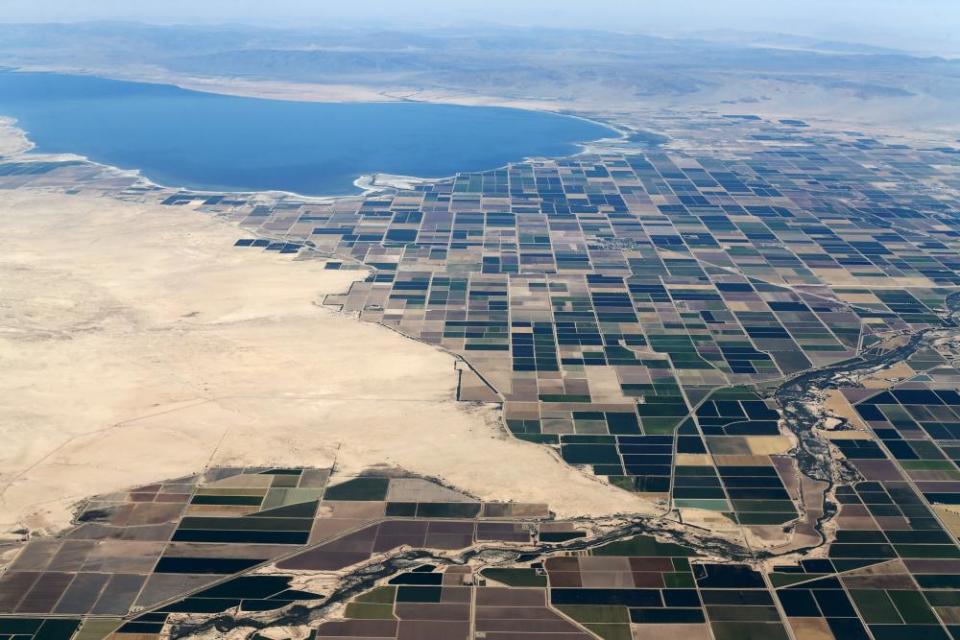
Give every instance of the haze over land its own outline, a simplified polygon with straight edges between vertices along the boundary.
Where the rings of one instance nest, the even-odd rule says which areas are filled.
[[[817,38],[717,30],[676,37],[666,37],[581,29],[484,26],[407,28],[367,26],[348,30],[334,22],[314,27],[178,26],[108,23],[0,25],[0,66],[92,73],[110,77],[171,83],[218,92],[309,100],[360,101],[401,99],[470,104],[498,104],[607,113],[704,108],[732,113],[754,113],[915,130],[941,129],[951,136],[960,123],[960,60],[919,56],[900,50],[898,40],[879,46]]]
[[[116,20],[174,24],[245,24],[257,26],[396,29],[495,26],[522,26],[539,28],[596,29],[638,34],[682,35],[706,31],[778,33],[839,42],[859,42],[887,48],[946,55],[960,55],[955,25],[960,22],[960,8],[951,0],[733,0],[706,3],[699,0],[640,0],[633,2],[602,0],[586,3],[567,0],[490,0],[480,3],[457,0],[407,0],[390,4],[377,0],[358,0],[348,3],[287,0],[265,3],[254,0],[163,0],[99,0],[95,3],[78,3],[67,0],[7,0],[0,22],[22,22]]]

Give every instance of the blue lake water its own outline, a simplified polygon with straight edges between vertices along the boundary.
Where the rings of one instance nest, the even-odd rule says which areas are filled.
[[[148,178],[160,184],[194,189],[239,191],[280,190],[309,195],[337,195],[357,192],[352,182],[361,174],[382,173],[443,178],[459,171],[487,170],[530,156],[562,156],[577,152],[576,144],[614,135],[610,129],[587,121],[554,114],[511,109],[408,103],[317,103],[241,98],[190,91],[171,86],[107,80],[95,77],[0,71],[0,115],[13,116],[41,152],[81,154],[95,161],[127,169],[138,169]]]

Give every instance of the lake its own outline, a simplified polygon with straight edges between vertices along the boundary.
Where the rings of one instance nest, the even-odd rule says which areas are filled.
[[[233,97],[186,90],[173,86],[109,80],[95,77],[0,71],[0,115],[15,117],[41,153],[75,153],[101,163],[141,171],[144,176],[161,185],[213,191],[281,190],[307,195],[341,195],[359,192],[352,182],[361,175],[383,173],[431,178],[451,176],[459,171],[489,170],[531,156],[562,156],[577,152],[577,144],[615,135],[614,131],[592,122],[555,114],[504,108],[408,103],[315,103]]]

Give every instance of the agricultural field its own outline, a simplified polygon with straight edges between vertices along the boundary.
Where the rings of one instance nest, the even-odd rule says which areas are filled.
[[[960,638],[960,329],[960,178],[957,147],[914,144],[749,115],[661,115],[662,141],[613,121],[626,135],[565,159],[530,159],[495,170],[378,188],[359,196],[318,199],[279,194],[205,194],[158,187],[84,163],[23,160],[0,162],[0,187],[81,190],[230,220],[246,233],[231,251],[287,255],[290,270],[310,264],[359,276],[349,289],[325,296],[324,308],[388,329],[456,357],[456,399],[465,405],[495,407],[502,421],[499,436],[527,443],[623,499],[643,499],[650,513],[621,512],[605,518],[558,517],[549,503],[483,500],[445,481],[382,465],[356,474],[328,467],[209,467],[201,473],[86,499],[62,534],[9,543],[0,580],[0,640],[144,640],[234,633],[252,638],[441,638],[623,640],[646,638],[934,640]],[[438,445],[434,454],[452,468],[465,462]],[[425,437],[409,426],[405,439]]]

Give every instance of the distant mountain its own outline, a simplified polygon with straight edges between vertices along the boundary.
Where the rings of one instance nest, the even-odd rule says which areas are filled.
[[[726,30],[693,31],[687,36],[710,42],[724,43],[732,45],[778,49],[803,50],[825,53],[858,54],[912,55],[906,50],[877,46],[854,42],[828,40],[781,33]]]
[[[351,84],[406,93],[427,92],[558,101],[571,105],[601,104],[615,109],[641,103],[676,106],[780,103],[782,109],[824,103],[837,109],[862,111],[863,102],[889,101],[892,108],[905,114],[903,100],[916,98],[925,108],[946,112],[960,97],[960,62],[856,43],[836,42],[776,33],[713,31],[678,37],[568,30],[489,27],[422,30],[265,29],[246,26],[153,26],[125,23],[85,23],[77,24],[0,24],[0,65],[80,71],[127,78],[177,80],[240,78],[250,81],[269,80],[297,83]]]

